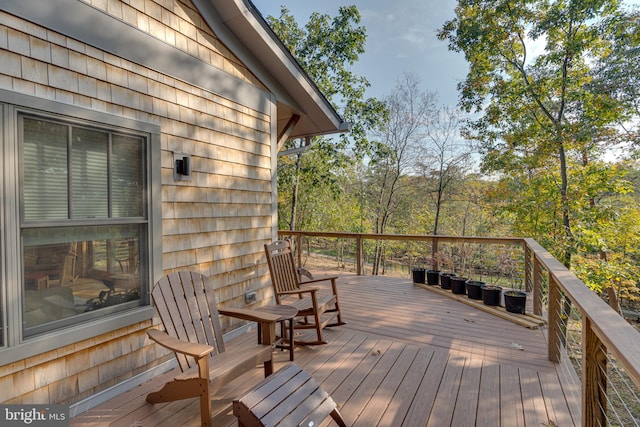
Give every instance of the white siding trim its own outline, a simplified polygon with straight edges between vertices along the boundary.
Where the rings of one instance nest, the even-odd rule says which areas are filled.
[[[278,192],[277,190],[278,184],[277,180],[278,178],[277,174],[278,150],[277,113],[277,108],[275,96],[273,96],[271,107],[271,133],[270,137],[271,145],[271,181],[272,203],[272,240],[278,240]]]

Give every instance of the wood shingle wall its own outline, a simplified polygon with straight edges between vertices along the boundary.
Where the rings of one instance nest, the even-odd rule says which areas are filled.
[[[63,404],[72,404],[125,380],[129,379],[162,362],[174,358],[173,354],[149,342],[146,336],[146,331],[153,322],[147,321],[84,341],[12,363],[0,366],[0,402],[8,404],[47,404],[53,402]]]
[[[150,123],[161,127],[162,167],[163,268],[165,273],[192,268],[219,282],[219,302],[230,307],[244,307],[244,293],[256,290],[259,305],[272,297],[262,246],[272,238],[272,193],[271,148],[272,118],[266,114],[164,73],[138,64],[0,11],[0,88]],[[148,321],[38,356],[0,367],[0,403],[73,403],[147,369],[170,357],[166,352],[162,353],[146,340],[145,330],[157,321]],[[166,0],[92,0],[87,3],[175,48],[228,73],[246,83],[264,89],[248,69],[223,46],[189,2]],[[192,176],[190,181],[175,181],[173,177],[173,152],[191,155]],[[223,322],[225,330],[235,329],[240,324]]]

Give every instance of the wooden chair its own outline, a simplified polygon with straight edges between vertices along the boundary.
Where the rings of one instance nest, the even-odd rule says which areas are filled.
[[[196,397],[200,399],[201,422],[203,426],[211,425],[211,401],[210,395],[235,378],[263,363],[266,378],[273,373],[272,344],[275,333],[275,322],[277,315],[243,309],[217,308],[212,280],[196,272],[183,271],[167,275],[157,282],[152,291],[152,297],[166,332],[151,328],[147,333],[152,340],[175,352],[182,373],[164,385],[161,390],[148,394],[146,400],[151,404]],[[249,343],[234,350],[226,351],[219,317],[220,314],[252,321],[260,322],[263,335],[262,344]]]
[[[67,286],[72,285],[78,277],[76,274],[76,257],[73,253],[69,253],[64,256],[62,261],[62,265],[60,268],[60,278],[58,281],[57,285],[63,286]]]
[[[302,281],[300,271],[296,269],[290,242],[286,240],[279,240],[269,244],[265,244],[265,250],[275,295],[276,303],[294,306],[298,309],[298,317],[303,321],[295,323],[294,328],[303,330],[314,329],[316,333],[316,339],[309,341],[296,340],[297,344],[306,345],[327,344],[322,335],[322,331],[325,327],[344,325],[340,309],[336,283],[337,277],[329,277]],[[309,285],[330,280],[332,293],[327,295],[320,295],[317,288]]]

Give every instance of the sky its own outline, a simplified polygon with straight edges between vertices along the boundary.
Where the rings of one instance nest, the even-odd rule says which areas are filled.
[[[341,5],[355,5],[361,13],[361,25],[365,27],[367,32],[367,41],[364,53],[352,70],[357,74],[363,76],[370,82],[371,87],[366,94],[381,99],[392,93],[398,78],[405,72],[415,74],[421,79],[424,90],[437,92],[442,105],[455,106],[458,100],[457,83],[465,79],[468,66],[462,54],[448,50],[447,42],[438,40],[436,36],[437,30],[447,21],[454,18],[454,10],[457,0],[323,0],[315,2],[307,0],[251,0],[263,16],[279,16],[281,4],[286,6],[295,18],[300,26],[304,26],[314,11],[335,17]],[[639,5],[640,0],[625,0],[626,5]]]
[[[335,17],[341,5],[356,5],[361,14],[361,25],[365,27],[367,32],[367,41],[364,53],[352,71],[366,78],[372,86],[367,92],[367,96],[382,98],[392,93],[399,77],[406,72],[417,75],[421,79],[424,90],[437,92],[439,96],[439,103],[445,105],[456,105],[458,98],[456,84],[466,77],[467,65],[462,55],[448,50],[447,42],[438,40],[436,36],[437,29],[454,17],[455,0],[327,0],[315,2],[307,0],[251,0],[263,16],[279,16],[281,4],[286,6],[295,18],[300,26],[304,26],[314,11]]]

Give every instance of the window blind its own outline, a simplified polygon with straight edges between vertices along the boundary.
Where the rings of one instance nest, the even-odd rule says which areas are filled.
[[[39,119],[24,118],[23,127],[24,142],[23,146],[24,212],[25,220],[64,219],[68,217],[68,166],[67,155],[68,127]]]

